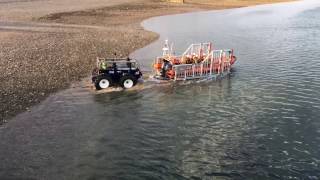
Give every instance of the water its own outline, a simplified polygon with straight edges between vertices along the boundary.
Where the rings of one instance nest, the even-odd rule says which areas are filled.
[[[150,59],[159,54],[164,39],[168,38],[175,42],[176,52],[181,52],[192,42],[213,41],[217,48],[234,48],[239,59],[231,75],[222,80],[181,85],[168,84],[164,86],[146,84],[144,90],[95,94],[79,85],[52,96],[29,112],[20,114],[0,129],[0,179],[9,178],[60,179],[320,179],[320,50],[320,2],[313,0],[220,11],[205,12],[153,18],[144,22],[145,27],[161,34],[160,40],[134,53],[134,57],[141,59],[145,70],[150,70]]]

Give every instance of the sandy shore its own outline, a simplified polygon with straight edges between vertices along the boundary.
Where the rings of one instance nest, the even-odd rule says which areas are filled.
[[[113,51],[122,56],[126,56],[131,52],[155,40],[159,36],[152,32],[144,31],[140,24],[142,20],[155,16],[211,9],[218,9],[240,7],[264,3],[277,2],[281,0],[265,1],[260,0],[250,1],[231,0],[233,1],[186,0],[187,4],[182,5],[173,3],[159,2],[155,0],[74,0],[65,1],[61,0],[52,1],[44,0],[40,1],[34,0],[0,0],[0,82],[0,123],[6,121],[18,113],[27,110],[33,105],[40,102],[50,94],[67,87],[73,82],[89,75],[97,56],[103,57],[112,55]]]

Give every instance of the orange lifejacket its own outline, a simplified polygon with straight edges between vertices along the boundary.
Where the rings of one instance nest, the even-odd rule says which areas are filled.
[[[172,69],[167,71],[167,76],[171,79],[173,79],[175,75],[174,71]]]

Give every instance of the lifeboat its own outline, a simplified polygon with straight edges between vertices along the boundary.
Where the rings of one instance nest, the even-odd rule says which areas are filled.
[[[156,58],[153,64],[153,74],[154,78],[158,79],[167,80],[187,80],[207,78],[215,77],[230,73],[232,66],[237,60],[235,55],[233,49],[214,50],[211,42],[203,43],[191,44],[182,55],[178,56],[173,55],[172,46],[170,47],[167,39],[163,48],[163,52],[162,56]]]

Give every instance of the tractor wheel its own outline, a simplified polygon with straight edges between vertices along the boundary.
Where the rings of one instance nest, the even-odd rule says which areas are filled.
[[[100,76],[102,77],[98,77],[95,83],[95,86],[97,90],[105,89],[111,86],[112,86],[112,78],[109,76]]]
[[[131,88],[137,83],[137,79],[133,76],[127,75],[128,76],[123,76],[120,80],[120,84],[123,88],[127,89]]]

